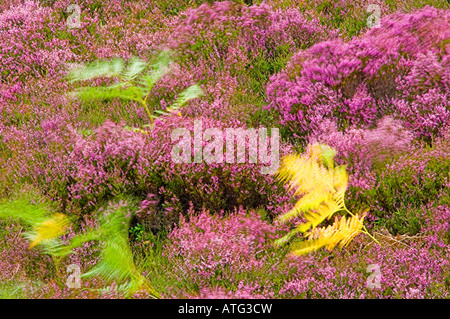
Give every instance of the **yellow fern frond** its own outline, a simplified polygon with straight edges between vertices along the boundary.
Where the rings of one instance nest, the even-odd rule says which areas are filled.
[[[315,228],[309,232],[304,235],[314,241],[318,239],[322,239],[324,244],[328,250],[332,250],[337,244],[341,248],[347,246],[350,242],[361,230],[363,225],[364,215],[360,218],[356,215],[347,219],[343,216],[340,220],[336,221],[331,225],[327,227]]]
[[[344,201],[346,192],[348,185],[348,176],[345,166],[334,167],[333,158],[336,152],[329,146],[315,143],[308,146],[306,152],[301,155],[289,155],[284,158],[278,174],[281,179],[289,183],[290,191],[294,190],[294,195],[300,195],[301,197],[290,211],[280,216],[279,221],[285,222],[303,214],[308,223],[297,225],[296,232],[306,232],[312,227],[314,229],[326,219],[330,219],[335,213],[341,210],[346,210]],[[362,228],[352,220],[355,223],[351,225],[346,225],[347,219],[341,219],[340,224],[336,224],[321,235],[326,237],[316,238],[314,243],[308,242],[303,243],[300,251],[310,251],[313,247],[326,246],[330,248],[341,242],[345,245],[352,237],[352,233],[348,233],[352,228],[349,226]],[[286,242],[291,236],[285,236],[281,242]]]
[[[286,213],[280,216],[279,219],[281,222],[285,222],[294,218],[302,213],[303,213],[304,217],[309,221],[312,227],[316,227],[318,225],[323,221],[330,218],[335,213],[344,208],[343,197],[341,201],[336,201],[332,193],[321,191],[317,192],[312,192],[305,195],[298,201],[293,209]]]
[[[329,146],[315,143],[308,146],[306,152],[301,155],[291,155],[284,158],[278,173],[279,178],[289,183],[290,191],[294,190],[294,195],[301,196],[295,205],[293,209],[277,218],[282,222],[288,221],[302,214],[307,222],[299,225],[292,231],[276,242],[280,245],[287,242],[296,234],[300,232],[305,234],[308,239],[299,243],[293,254],[301,255],[325,246],[328,250],[334,249],[338,244],[340,248],[345,247],[364,227],[364,233],[369,235],[363,224],[365,213],[360,218],[357,214],[348,219],[344,217],[325,228],[316,227],[326,219],[330,219],[336,212],[343,210],[349,212],[345,205],[345,193],[348,187],[349,177],[344,165],[335,167],[333,160],[336,152]]]
[[[324,166],[310,159],[302,157],[293,158],[291,156],[283,162],[279,174],[282,180],[289,181],[290,190],[295,189],[295,195],[302,195],[309,192],[316,191],[316,192],[323,191],[333,191],[333,174],[327,170]]]
[[[324,192],[312,192],[303,196],[296,204],[293,209],[282,215],[278,217],[281,222],[285,222],[294,218],[302,213],[306,213],[311,210],[317,209],[323,201],[327,199],[330,195]]]
[[[53,239],[63,235],[66,229],[69,224],[67,217],[63,214],[58,213],[47,219],[38,225],[34,228],[34,232],[29,236],[30,242],[29,249],[30,249],[39,244],[47,240]]]
[[[304,255],[321,248],[326,245],[326,239],[322,238],[320,238],[313,240],[309,240],[298,243],[292,246],[292,250],[289,255]]]
[[[346,188],[348,184],[348,174],[344,165],[343,165],[335,168],[334,167],[333,174],[333,186],[335,189]]]
[[[308,145],[307,150],[306,152],[311,160],[317,162],[321,161],[322,153],[322,149],[320,144],[315,143],[313,144]]]
[[[339,166],[334,169],[333,176],[333,186],[335,190],[334,193],[334,199],[343,206],[345,194],[348,186],[348,174],[345,169],[345,166]]]
[[[311,174],[311,167],[312,163],[305,158],[292,155],[283,158],[281,167],[278,172],[279,179],[283,181],[289,181],[290,190],[294,189],[298,192],[305,191],[301,187],[308,181],[307,177]]]
[[[326,219],[330,219],[335,213],[343,209],[343,204],[333,200],[332,195],[328,193],[324,200],[321,203],[315,211],[309,211],[305,212],[304,217],[311,223],[312,227],[316,227],[318,225]]]

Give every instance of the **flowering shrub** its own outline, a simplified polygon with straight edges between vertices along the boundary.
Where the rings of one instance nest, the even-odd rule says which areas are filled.
[[[167,78],[167,84],[162,86],[176,90],[181,87],[197,82],[204,83],[204,91],[209,98],[207,110],[204,104],[194,104],[186,114],[213,116],[220,118],[231,117],[228,113],[233,104],[246,102],[235,99],[240,96],[250,94],[263,94],[263,86],[270,75],[281,69],[282,63],[295,49],[307,47],[324,38],[326,33],[315,20],[310,21],[296,9],[284,10],[274,10],[266,4],[248,6],[227,1],[210,4],[205,3],[196,8],[189,8],[182,14],[174,18],[170,25],[174,31],[168,40],[167,45],[178,52],[180,66],[179,70],[174,69],[173,76]],[[217,91],[218,86],[223,89]],[[212,110],[216,112],[211,114]]]
[[[330,0],[207,1],[64,0],[18,1],[5,0],[0,2],[0,205],[37,191],[51,206],[54,214],[65,214],[74,222],[61,240],[66,245],[104,224],[96,224],[94,214],[104,203],[123,198],[132,200],[126,209],[122,201],[112,208],[125,209],[127,223],[117,219],[120,236],[115,235],[107,253],[94,241],[84,242],[57,265],[44,251],[40,241],[53,234],[45,227],[57,224],[54,218],[37,230],[36,247],[29,249],[27,221],[0,220],[0,298],[122,298],[120,280],[110,280],[108,269],[117,274],[135,262],[143,274],[135,284],[147,282],[166,298],[449,298],[450,229],[449,158],[449,3],[441,0],[371,1],[381,7],[381,28],[368,28],[367,1]],[[205,159],[212,143],[204,136],[199,143],[193,130],[200,121],[202,135],[213,132],[208,129],[255,128],[254,134],[276,126],[292,143],[280,140],[279,157],[304,150],[305,144],[324,143],[336,149],[336,165],[345,165],[350,177],[346,206],[354,212],[368,211],[365,218],[367,228],[381,246],[360,235],[339,251],[317,251],[295,258],[287,257],[288,248],[272,246],[273,239],[285,236],[290,230],[276,223],[295,203],[292,194],[271,175],[262,173],[275,160],[250,162],[249,152],[261,156],[261,148],[248,141],[233,141],[231,145],[247,147],[243,163]],[[111,97],[90,101],[69,97],[67,93],[78,88],[65,77],[70,69],[99,60],[153,61],[158,52],[171,48],[175,54],[168,73],[157,82],[144,105]],[[181,95],[177,93],[198,82],[206,95],[183,106],[181,115],[163,115],[149,131],[143,125],[148,123],[147,110],[166,110]],[[82,289],[67,288],[68,265],[77,263],[83,272],[94,269],[95,278],[82,278]],[[69,4],[80,5],[80,27],[68,28]],[[373,264],[380,266],[380,287],[367,287],[372,274]],[[115,79],[100,77],[81,84],[98,87],[113,84]],[[195,145],[174,155],[173,146]],[[197,163],[194,159],[200,144],[204,157]],[[151,298],[152,294],[140,291],[132,298]],[[123,227],[129,224],[139,230],[139,236]],[[333,229],[332,221],[325,221],[324,233]],[[227,150],[228,138],[223,137],[223,151]],[[178,161],[185,155],[191,155],[191,161]],[[174,139],[176,128],[185,132]],[[20,212],[7,212],[19,218]]]
[[[278,204],[288,202],[288,198],[282,186],[271,175],[263,174],[260,170],[271,163],[249,163],[249,150],[257,145],[247,144],[246,159],[245,163],[227,163],[224,157],[221,163],[212,162],[190,163],[175,163],[171,156],[172,149],[176,143],[170,138],[174,129],[185,128],[193,133],[194,120],[182,118],[174,115],[155,122],[155,128],[148,134],[127,130],[120,125],[108,121],[90,134],[85,135],[79,130],[66,128],[67,123],[62,119],[57,119],[43,123],[41,131],[33,132],[31,136],[28,130],[11,131],[5,134],[4,143],[18,154],[14,161],[8,164],[8,171],[18,183],[25,180],[42,189],[45,194],[60,202],[61,207],[79,215],[81,208],[86,212],[95,208],[97,204],[123,193],[140,196],[143,200],[149,195],[157,197],[158,209],[150,214],[156,214],[160,211],[167,215],[167,221],[163,224],[168,227],[177,219],[181,208],[186,210],[191,204],[197,209],[206,208],[216,212],[230,210],[240,205],[250,208],[265,207],[273,216],[284,208]],[[226,124],[202,117],[202,134],[209,128],[222,129],[225,133]],[[289,152],[289,147],[281,143],[280,156]],[[143,203],[142,216],[146,216],[149,212]],[[207,142],[204,138],[202,146],[206,146]],[[233,127],[241,127],[236,122]],[[236,142],[232,144],[236,149]]]
[[[0,81],[16,82],[25,80],[29,76],[53,76],[55,71],[61,66],[61,62],[75,57],[69,48],[68,41],[55,37],[50,38],[52,32],[47,28],[43,27],[49,24],[50,9],[43,8],[33,1],[26,1],[23,5],[11,8],[0,13],[0,41],[2,49],[0,55],[1,66],[0,73]]]
[[[335,258],[340,261],[334,262],[326,258],[321,260],[320,265],[316,265],[307,261],[300,261],[296,263],[297,270],[291,278],[284,285],[280,290],[279,297],[284,298],[303,298],[320,299],[324,298],[341,299],[371,298],[404,299],[444,298],[449,295],[448,288],[443,285],[436,284],[437,278],[448,276],[448,260],[449,252],[447,248],[440,252],[430,250],[425,247],[421,248],[417,245],[399,247],[381,248],[374,246],[362,257],[352,254],[336,252]],[[367,288],[367,281],[371,272],[365,272],[369,264],[377,264],[380,268],[380,288]]]
[[[254,212],[247,213],[241,208],[226,218],[210,215],[206,210],[197,215],[189,214],[189,221],[181,220],[179,227],[175,228],[170,235],[165,254],[172,263],[173,271],[180,277],[184,274],[189,274],[188,279],[189,283],[202,288],[219,281],[223,284],[236,282],[240,278],[245,278],[246,273],[262,271],[270,257],[266,250],[270,250],[271,241],[274,237],[276,230],[274,226],[262,221],[259,215]]]
[[[252,294],[256,288],[253,286],[247,286],[239,283],[238,289],[234,292],[219,288],[206,288],[200,289],[199,294],[192,296],[187,296],[193,299],[262,299],[266,297],[266,296],[259,294]]]
[[[0,113],[5,119],[4,123],[22,124],[32,119],[38,122],[54,115],[62,115],[70,121],[79,122],[86,122],[91,129],[106,120],[105,114],[110,114],[115,120],[124,119],[131,124],[144,124],[140,115],[144,110],[133,103],[124,103],[114,100],[97,104],[81,103],[65,99],[64,94],[74,88],[64,79],[68,67],[74,63],[84,63],[103,58],[120,57],[127,59],[133,56],[138,56],[146,60],[154,59],[154,50],[166,37],[160,34],[161,28],[167,25],[160,11],[154,10],[149,3],[130,1],[110,1],[106,4],[93,0],[80,2],[81,16],[81,28],[68,28],[67,19],[70,14],[66,10],[72,2],[68,0],[60,0],[53,3],[26,1],[22,4],[15,3],[9,10],[0,11],[5,31],[1,31],[2,46],[5,50],[0,59],[2,67],[5,71],[4,75],[0,74]],[[16,46],[24,47],[17,55],[12,55],[10,48]],[[124,33],[123,25],[128,25]],[[42,109],[41,104],[48,106]]]
[[[448,117],[448,101],[442,97],[447,87],[447,52],[445,39],[449,37],[448,11],[427,7],[409,14],[394,14],[382,20],[381,28],[372,29],[362,36],[347,43],[339,39],[319,43],[306,50],[296,53],[283,71],[272,77],[267,87],[267,94],[270,100],[268,108],[273,110],[279,115],[280,123],[290,129],[290,135],[305,140],[309,134],[314,133],[323,119],[337,120],[339,129],[344,130],[351,125],[357,125],[363,127],[372,127],[381,116],[388,114],[405,122],[409,128],[414,129],[414,137],[427,139],[432,133],[438,134]],[[422,61],[427,54],[435,63],[423,70],[424,62]],[[423,82],[423,74],[436,74],[429,80]],[[401,84],[407,81],[408,90],[402,90]],[[417,89],[421,92],[420,96],[414,93]],[[435,34],[429,31],[433,29],[438,30]],[[422,109],[421,101],[425,104]],[[412,63],[415,67],[410,69]]]
[[[280,202],[281,197],[277,198],[277,194],[284,193],[283,189],[270,174],[263,174],[261,170],[266,166],[274,164],[271,159],[266,163],[261,162],[261,144],[255,145],[246,140],[245,142],[246,148],[244,162],[239,164],[238,158],[233,156],[233,162],[229,163],[226,157],[228,150],[227,144],[231,142],[235,149],[239,142],[229,141],[224,131],[228,128],[243,128],[239,122],[230,123],[226,125],[222,122],[202,117],[195,119],[202,122],[201,131],[204,135],[208,128],[215,128],[221,131],[224,139],[223,144],[224,148],[223,157],[209,163],[204,160],[200,163],[184,163],[178,164],[174,162],[170,155],[175,142],[163,142],[159,148],[158,156],[154,161],[154,165],[163,168],[162,176],[174,191],[178,189],[179,195],[183,197],[184,205],[187,210],[189,200],[197,210],[203,207],[212,211],[231,210],[235,207],[242,205],[247,208],[255,208],[259,206],[265,206],[268,211],[276,212],[278,208],[274,203]],[[158,137],[158,141],[168,141],[174,129],[184,128],[191,133],[191,145],[194,145],[195,120],[187,118],[179,121],[175,116],[159,125],[151,134]],[[290,146],[280,143],[280,156],[289,152]],[[251,163],[249,155],[254,152],[259,155],[256,163]],[[208,142],[204,136],[201,149],[205,150]],[[192,160],[194,160],[194,147],[192,147]],[[276,146],[271,144],[270,151]],[[254,130],[257,134],[260,130]]]
[[[408,226],[408,222],[417,224],[416,230],[410,228],[409,232],[418,232],[422,226],[426,219],[421,218],[418,209],[421,210],[421,206],[429,203],[434,199],[444,196],[448,196],[448,190],[450,162],[448,142],[438,141],[436,147],[431,149],[426,148],[417,150],[411,154],[406,154],[400,157],[392,163],[387,165],[384,169],[377,172],[377,181],[373,188],[369,190],[362,197],[368,199],[368,201],[373,213],[378,217],[388,221],[391,232],[396,233]],[[406,216],[402,216],[402,211],[406,208]]]
[[[271,283],[265,282],[266,275],[251,276],[252,272],[245,272],[247,276],[238,276],[246,267],[259,265],[252,254],[247,254],[247,250],[256,251],[248,246],[245,235],[241,236],[242,245],[235,245],[236,234],[250,226],[247,220],[252,214],[239,222],[232,214],[229,219],[217,221],[215,217],[204,212],[197,216],[192,216],[189,222],[182,221],[179,228],[175,229],[168,244],[167,256],[175,265],[172,276],[178,280],[191,283],[186,289],[195,289],[197,293],[190,293],[183,296],[193,298],[345,298],[441,298],[449,295],[448,286],[436,284],[440,279],[448,275],[448,257],[450,252],[442,239],[450,227],[441,221],[448,217],[448,209],[441,207],[433,208],[429,206],[426,210],[430,222],[423,230],[423,239],[417,243],[383,241],[384,246],[365,246],[357,237],[351,247],[324,257],[317,255],[297,257],[274,264],[266,263],[273,273]],[[371,288],[367,286],[370,273],[367,269],[369,264],[377,264],[380,268],[380,288]],[[225,290],[230,277],[237,290]],[[272,233],[277,229],[267,229],[252,219],[264,231],[255,233],[261,235],[268,230]],[[252,239],[253,245],[257,245],[264,236]],[[357,253],[364,247],[365,254]],[[434,235],[439,227],[440,236]],[[237,215],[244,213],[238,210]],[[276,282],[275,277],[281,279]]]
[[[390,161],[395,157],[401,154],[404,154],[414,148],[412,133],[403,127],[401,122],[395,120],[390,117],[385,117],[378,122],[377,127],[373,129],[349,128],[344,132],[338,130],[336,123],[327,120],[321,123],[315,136],[311,136],[311,141],[317,141],[328,145],[336,149],[336,162],[342,165],[346,164],[350,173],[349,180],[349,185],[363,190],[371,189],[375,184],[375,169]]]

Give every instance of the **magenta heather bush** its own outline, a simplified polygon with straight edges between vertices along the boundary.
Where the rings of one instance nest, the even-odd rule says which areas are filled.
[[[341,131],[351,125],[371,128],[382,115],[390,115],[405,122],[408,127],[413,129],[415,138],[427,138],[432,133],[439,133],[449,114],[448,101],[444,98],[448,89],[448,45],[444,42],[449,36],[449,11],[427,7],[409,14],[396,13],[383,18],[381,27],[372,29],[362,36],[347,43],[339,39],[319,43],[304,51],[300,51],[294,55],[285,70],[273,77],[267,87],[267,94],[270,101],[268,107],[279,114],[281,124],[289,128],[292,136],[299,137],[304,141],[308,135],[315,132],[322,121],[327,118],[336,120]],[[428,82],[423,80],[423,74],[434,74]],[[423,59],[432,59],[434,63],[425,65]]]
[[[201,288],[198,295],[189,295],[185,298],[194,299],[261,299],[269,297],[263,294],[253,293],[259,288],[260,288],[257,284],[252,286],[253,285],[245,285],[241,282],[240,282],[236,291],[228,291],[222,288],[217,287],[217,288]]]
[[[420,214],[424,206],[432,203],[444,205],[448,205],[449,191],[448,185],[450,178],[449,174],[450,166],[450,150],[448,140],[449,133],[448,128],[443,132],[443,137],[435,141],[434,147],[424,147],[412,149],[407,153],[397,156],[390,161],[373,170],[375,181],[372,188],[364,190],[360,188],[350,189],[350,196],[355,204],[370,208],[370,216],[380,219],[376,222],[385,226],[394,235],[398,233],[414,235],[426,227],[426,222],[429,218]]]
[[[269,258],[268,252],[271,248],[271,241],[274,237],[277,230],[275,226],[261,220],[260,216],[254,212],[247,213],[241,208],[226,217],[222,218],[210,214],[206,211],[202,211],[198,215],[194,215],[192,210],[188,215],[189,221],[181,220],[179,226],[173,230],[169,236],[169,242],[164,252],[171,263],[173,271],[180,276],[187,273],[189,282],[200,287],[207,287],[216,281],[225,282],[234,282],[244,274],[249,272],[262,270]]]
[[[412,133],[402,126],[403,123],[390,117],[383,117],[378,123],[376,128],[372,129],[348,128],[345,133],[338,130],[336,123],[326,120],[320,124],[315,136],[311,136],[310,143],[317,142],[326,144],[334,148],[337,152],[335,160],[338,165],[347,165],[347,170],[350,174],[349,182],[351,186],[366,190],[374,187],[376,178],[374,170],[374,165],[381,165],[396,156],[410,151],[415,147],[412,143],[413,138]]]
[[[188,9],[179,17],[172,22],[175,26],[174,31],[168,42],[170,46],[182,52],[187,50],[186,55],[191,55],[193,59],[198,59],[202,56],[213,59],[217,57],[225,62],[230,58],[236,59],[236,51],[229,51],[235,46],[243,46],[239,54],[244,60],[253,59],[260,53],[270,57],[277,52],[277,46],[288,45],[292,48],[307,47],[323,38],[325,31],[320,29],[317,21],[308,21],[306,17],[302,15],[300,11],[295,9],[281,10],[273,10],[268,4],[254,5],[249,7],[226,1],[221,2],[215,2],[211,5],[206,3],[195,9]],[[220,38],[225,42],[214,41],[214,37],[228,35],[228,38]],[[202,47],[209,51],[198,50]],[[249,57],[244,58],[245,54]]]
[[[262,163],[260,156],[257,163],[250,163],[247,150],[245,163],[226,163],[225,152],[222,163],[175,163],[171,157],[171,152],[176,142],[171,140],[171,132],[178,128],[186,128],[190,133],[193,142],[193,129],[194,119],[173,116],[155,122],[155,128],[149,135],[125,129],[120,125],[107,121],[90,135],[84,136],[80,129],[74,130],[63,117],[56,117],[52,120],[42,121],[40,131],[25,127],[21,129],[12,127],[4,133],[3,143],[15,156],[7,164],[6,170],[16,182],[26,181],[38,187],[51,198],[60,202],[61,207],[73,213],[80,213],[80,209],[91,210],[100,202],[123,193],[135,195],[145,200],[148,195],[156,197],[158,209],[170,215],[169,226],[177,219],[181,208],[185,210],[192,204],[198,211],[203,207],[215,212],[231,210],[241,205],[247,208],[264,207],[270,214],[275,215],[285,207],[279,203],[287,204],[289,200],[282,185],[270,174],[264,175],[261,170],[271,163]],[[205,118],[197,118],[202,121],[202,133],[209,128],[216,128],[223,131],[227,127],[241,127],[237,122],[225,124]],[[142,215],[155,214],[154,207],[143,201]],[[290,151],[289,146],[280,143],[280,157]],[[208,142],[203,139],[203,148]],[[152,212],[148,211],[147,206],[152,208]],[[238,145],[233,141],[234,148]],[[224,147],[226,143],[224,135]]]
[[[237,157],[233,157],[235,163],[227,163],[226,156],[227,141],[224,133],[226,128],[246,128],[237,121],[226,123],[202,117],[194,119],[173,117],[156,126],[156,130],[152,131],[153,138],[159,144],[158,157],[154,159],[153,164],[161,168],[163,177],[172,187],[176,185],[180,191],[189,196],[185,199],[185,210],[189,207],[188,201],[192,202],[196,209],[206,208],[213,211],[230,210],[242,204],[246,208],[255,208],[263,205],[268,211],[275,212],[280,210],[279,203],[285,201],[287,197],[277,197],[277,194],[284,194],[284,189],[276,180],[274,176],[262,173],[261,169],[271,164],[264,164],[261,160],[261,145],[256,149],[257,145],[251,145],[246,139],[245,163],[237,163]],[[217,158],[220,162],[207,163],[204,159],[202,163],[187,163],[177,164],[173,162],[170,156],[171,150],[175,142],[168,142],[172,131],[176,129],[184,128],[191,133],[191,145],[194,145],[194,128],[195,120],[202,121],[202,129],[203,135],[208,128],[215,128],[221,131],[224,137],[223,144],[224,150],[222,159]],[[280,157],[291,151],[290,146],[280,142],[279,148]],[[248,154],[254,150],[258,156],[257,163],[251,163]],[[208,142],[203,138],[202,148],[205,150]],[[233,142],[235,151],[239,142]],[[192,159],[194,159],[194,147],[192,147]],[[254,130],[257,134],[261,128]]]
[[[81,13],[81,27],[68,29],[66,20],[69,14],[65,13],[67,8],[74,1],[62,0],[47,6],[34,1],[26,1],[22,4],[17,3],[8,10],[0,11],[0,41],[1,45],[0,56],[0,112],[6,108],[9,115],[12,109],[21,113],[28,112],[31,104],[48,103],[45,99],[48,95],[56,93],[61,95],[71,90],[64,77],[71,63],[86,63],[98,59],[120,57],[127,59],[135,55],[150,61],[162,47],[161,43],[167,39],[165,33],[170,33],[166,26],[165,18],[159,10],[153,8],[151,4],[144,2],[124,1],[114,0],[104,4],[96,0],[83,1],[80,5]],[[47,95],[40,94],[44,89]],[[110,106],[116,113],[117,108]],[[66,102],[63,107],[69,107]]]
[[[427,240],[430,244],[440,248],[445,249],[450,243],[450,207],[449,203],[440,205],[433,202],[430,202],[422,207],[422,216],[424,220],[424,224],[421,232],[427,235]],[[448,188],[449,183],[447,183]]]
[[[1,129],[3,139],[4,147],[9,150],[10,156],[5,165],[5,171],[12,179],[16,183],[27,182],[39,189],[46,195],[53,199],[62,199],[67,200],[66,192],[67,182],[66,176],[70,166],[68,162],[68,155],[73,146],[74,133],[71,129],[70,124],[64,116],[54,116],[53,118],[43,119],[40,125],[34,122],[34,121],[20,127],[12,125]]]
[[[80,3],[81,15],[81,28],[67,29],[65,18],[61,19],[61,12],[65,12],[67,7],[74,2],[68,0],[59,0],[52,5],[53,17],[59,28],[70,34],[71,47],[81,59],[77,60],[84,63],[91,60],[118,57],[127,59],[134,55],[143,58],[153,56],[153,50],[160,50],[159,44],[164,41],[170,31],[167,27],[168,20],[152,3],[147,1],[111,0],[106,3],[96,0],[87,0]]]
[[[42,279],[51,275],[51,271],[49,268],[52,262],[50,257],[41,255],[37,250],[28,250],[29,242],[18,232],[23,228],[15,223],[7,224],[2,220],[2,238],[4,238],[1,245],[0,254],[0,265],[2,272],[0,280],[8,280],[14,278],[24,278],[38,274]]]
[[[151,168],[150,161],[150,149],[146,147],[146,140],[145,135],[128,130],[108,120],[90,136],[86,137],[77,135],[74,141],[73,148],[67,159],[68,164],[72,169],[68,177],[73,180],[68,189],[73,200],[83,200],[89,207],[89,202],[95,205],[99,199],[106,198],[128,192],[131,190],[137,192],[141,190]]]
[[[86,63],[96,59],[119,57],[127,59],[135,55],[147,60],[153,59],[155,52],[167,47],[175,49],[181,66],[174,65],[171,74],[158,83],[151,98],[153,106],[159,107],[171,102],[175,94],[190,85],[201,81],[209,99],[189,104],[184,113],[219,118],[241,118],[255,107],[251,101],[241,101],[250,83],[264,85],[267,76],[281,67],[274,60],[325,38],[326,33],[316,21],[309,21],[297,10],[272,10],[270,6],[264,5],[250,7],[226,2],[204,5],[196,9],[188,9],[184,15],[167,18],[149,3],[113,0],[104,5],[95,0],[83,1],[81,7],[81,28],[67,29],[65,9],[72,3],[68,0],[63,0],[44,7],[30,1],[1,13],[5,23],[4,42],[5,53],[0,59],[7,70],[0,76],[7,77],[8,82],[0,85],[0,105],[8,119],[18,112],[24,117],[33,116],[32,105],[43,103],[54,104],[46,98],[55,93],[60,95],[72,89],[63,78],[70,63]],[[93,110],[103,107],[106,113],[135,113],[129,104],[111,102],[93,106]],[[78,113],[87,107],[74,101],[62,103],[63,108],[73,109]],[[20,44],[25,48],[20,59],[15,59],[8,47]],[[209,49],[228,52],[224,55],[203,56]],[[271,61],[264,72],[260,73],[259,63],[267,59]],[[27,23],[10,29],[10,24],[28,17]],[[25,45],[30,35],[36,38],[36,48]],[[16,83],[14,73],[22,76],[27,73],[27,79]],[[39,59],[33,58],[40,49]],[[45,58],[51,53],[51,60]],[[134,123],[140,120],[132,117]],[[122,30],[127,24],[126,33]],[[35,94],[44,91],[48,94]],[[40,77],[41,81],[32,77]]]
[[[242,107],[233,114],[234,104],[246,102],[236,101],[236,94],[242,96],[248,94],[260,94],[254,88],[264,84],[268,73],[272,74],[278,67],[275,59],[282,59],[297,49],[307,47],[325,38],[326,33],[315,20],[310,21],[297,9],[281,10],[274,10],[266,4],[248,6],[227,1],[210,4],[205,3],[197,8],[190,8],[172,20],[170,26],[174,30],[168,40],[166,45],[176,51],[180,67],[174,69],[172,74],[157,86],[164,88],[163,93],[170,89],[175,93],[181,88],[200,81],[207,96],[208,104],[191,104],[185,114],[212,116],[216,118],[232,117],[240,114],[241,119],[246,107]],[[266,71],[260,68],[261,63],[265,64]],[[249,89],[249,84],[254,87]]]
[[[291,258],[272,264],[268,256],[271,250],[267,235],[277,233],[277,226],[264,223],[254,214],[239,216],[245,213],[241,210],[223,220],[204,212],[197,215],[191,215],[188,222],[182,221],[169,237],[166,253],[171,265],[176,265],[171,275],[179,281],[191,284],[199,290],[198,294],[189,293],[183,297],[194,298],[363,298],[445,298],[449,296],[450,290],[440,282],[449,274],[450,251],[445,241],[448,236],[449,228],[448,222],[449,214],[448,206],[429,206],[423,208],[423,214],[430,218],[419,237],[419,241],[408,240],[400,243],[377,236],[382,243],[381,247],[375,243],[368,245],[365,236],[356,238],[350,247],[325,254],[317,252],[307,256]],[[381,274],[380,288],[371,288],[366,285],[372,272],[366,269],[371,264],[378,264]],[[272,274],[270,283],[264,281],[268,268]],[[232,290],[226,289],[228,281],[236,284]],[[261,249],[265,250],[266,254],[258,255]],[[279,278],[279,282],[274,283],[274,277]],[[255,235],[251,238],[247,237],[251,234]]]
[[[293,274],[291,279],[287,280],[279,292],[279,298],[330,298],[334,299],[363,298],[385,298],[389,299],[398,298],[405,299],[448,298],[450,292],[447,287],[438,283],[449,274],[449,260],[450,252],[447,247],[440,252],[426,247],[421,248],[412,243],[409,247],[387,247],[381,248],[377,245],[372,247],[362,255],[337,252],[332,261],[327,258],[312,262],[304,261],[292,262],[292,267],[296,267],[297,271]],[[380,288],[371,288],[367,286],[367,281],[372,272],[365,269],[371,264],[377,264],[380,268]]]
[[[449,294],[448,288],[438,286],[439,278],[445,278],[449,274],[448,270],[450,266],[449,262],[450,252],[447,246],[441,251],[431,250],[427,247],[421,248],[413,245],[407,248],[388,249],[379,252],[378,256],[371,262],[380,264],[381,268],[381,284],[384,289],[373,292],[376,298],[412,298],[416,299],[433,298],[448,298]]]
[[[47,8],[40,7],[38,3],[31,1],[27,1],[23,4],[0,13],[0,41],[1,45],[0,58],[1,63],[0,78],[2,82],[6,81],[11,82],[24,81],[26,76],[53,76],[55,70],[59,68],[64,61],[75,57],[69,48],[69,42],[52,36],[51,32],[46,27],[50,21],[49,15],[51,10]]]
[[[381,242],[382,246],[375,244],[368,245],[364,237],[357,237],[350,248],[339,251],[334,251],[331,256],[320,257],[319,255],[291,259],[285,269],[287,280],[285,284],[280,288],[278,296],[282,298],[398,298],[406,299],[447,298],[450,294],[449,286],[441,281],[450,275],[450,250],[448,245],[450,232],[450,210],[448,205],[437,205],[433,202],[421,207],[422,215],[427,218],[420,234],[408,240],[396,241],[389,236],[385,237],[376,236]],[[372,273],[366,268],[373,263],[380,267],[380,288],[371,288],[367,286],[367,281]]]

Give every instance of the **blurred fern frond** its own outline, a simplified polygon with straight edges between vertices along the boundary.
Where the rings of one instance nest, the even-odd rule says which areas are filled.
[[[364,227],[363,223],[364,215],[360,218],[348,211],[345,205],[345,195],[348,185],[348,175],[344,165],[335,167],[333,159],[335,155],[335,151],[327,145],[314,143],[309,146],[303,155],[291,155],[284,157],[277,176],[283,181],[289,184],[289,188],[296,195],[301,196],[293,208],[277,218],[283,223],[302,216],[307,221],[298,225],[286,235],[276,240],[274,244],[279,245],[287,244],[297,233],[303,233],[308,240],[300,242],[294,250],[294,254],[305,254],[325,246],[331,251],[337,244],[342,248],[348,244]],[[348,219],[344,217],[327,228],[315,228],[323,221],[330,218],[339,211],[345,211],[353,217]]]
[[[99,276],[109,282],[118,281],[116,282],[127,282],[120,287],[124,288],[125,295],[129,296],[138,290],[143,288],[156,297],[160,296],[153,288],[145,277],[140,272],[135,265],[128,238],[130,217],[127,217],[126,206],[119,206],[117,208],[106,213],[99,217],[100,229],[100,240],[104,243],[104,247],[101,252],[101,260],[96,266],[86,273],[81,276],[86,277]]]
[[[97,77],[108,77],[119,76],[123,72],[124,66],[124,60],[116,58],[110,61],[96,61],[85,66],[80,66],[72,69],[68,76],[70,82],[85,81],[90,80]]]
[[[37,245],[41,243],[58,237],[64,234],[69,224],[68,218],[63,214],[57,213],[34,227],[34,232],[27,236],[31,242],[29,248],[32,248]]]
[[[169,69],[171,51],[163,51],[158,56],[155,62],[151,67],[151,72],[143,73],[148,67],[148,63],[136,57],[126,63],[121,59],[116,59],[109,61],[97,61],[84,66],[80,66],[71,70],[68,76],[69,82],[74,82],[85,81],[100,77],[106,77],[115,78],[119,81],[108,86],[94,86],[82,87],[68,94],[77,97],[85,101],[100,99],[106,99],[119,98],[138,102],[143,106],[150,120],[151,125],[153,125],[154,119],[163,115],[167,115],[176,111],[189,100],[200,97],[204,94],[198,85],[193,85],[181,92],[175,102],[165,110],[160,110],[150,111],[147,99],[154,85]],[[153,112],[159,114],[154,116]]]
[[[101,261],[89,271],[81,276],[85,277],[98,276],[109,282],[117,282],[127,298],[139,290],[144,289],[155,297],[159,297],[158,293],[135,265],[128,238],[131,215],[128,210],[126,203],[109,202],[104,214],[99,213],[98,226],[94,228],[90,228],[72,238],[67,246],[58,238],[65,234],[70,224],[67,216],[59,213],[51,214],[48,208],[44,204],[36,205],[32,204],[27,200],[17,200],[0,205],[0,218],[4,219],[17,218],[26,225],[31,226],[31,230],[23,234],[30,242],[29,249],[41,244],[45,252],[60,259],[74,252],[74,248],[82,246],[86,242],[96,240],[103,244],[101,251]]]
[[[305,236],[308,240],[300,242],[299,244],[295,245],[292,254],[301,255],[325,246],[326,249],[330,251],[334,249],[337,244],[341,248],[346,247],[355,236],[360,233],[363,226],[364,215],[360,217],[356,215],[346,219],[345,216],[338,220],[328,227],[322,227],[316,228],[306,233]]]
[[[302,156],[290,155],[284,158],[278,173],[281,180],[289,182],[290,190],[295,190],[294,194],[302,196],[296,204],[293,209],[279,217],[280,222],[285,222],[290,220],[303,214],[307,221],[301,229],[304,230],[310,227],[315,227],[338,211],[344,209],[344,197],[346,189],[348,185],[348,176],[344,166],[340,166],[335,168],[333,163],[334,151],[326,145],[314,144],[309,146],[306,153]]]
[[[57,249],[58,243],[56,239],[65,233],[66,230],[70,224],[70,222],[66,215],[58,213],[51,215],[48,208],[43,205],[33,205],[27,200],[17,200],[0,205],[0,218],[17,218],[32,229],[22,235],[30,241],[29,249],[41,244],[49,253]]]

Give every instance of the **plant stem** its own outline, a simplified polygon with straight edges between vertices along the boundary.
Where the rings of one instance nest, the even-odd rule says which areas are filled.
[[[146,111],[150,120],[151,125],[153,125],[153,120],[150,110],[148,108],[147,104],[145,100],[140,100],[141,104],[145,107],[144,108]]]
[[[362,232],[366,234],[371,238],[379,245],[381,246],[381,245],[368,231],[365,226],[366,225],[362,225],[363,230]],[[344,202],[343,206],[345,211],[349,213],[352,217],[356,218],[356,216],[348,210]]]

